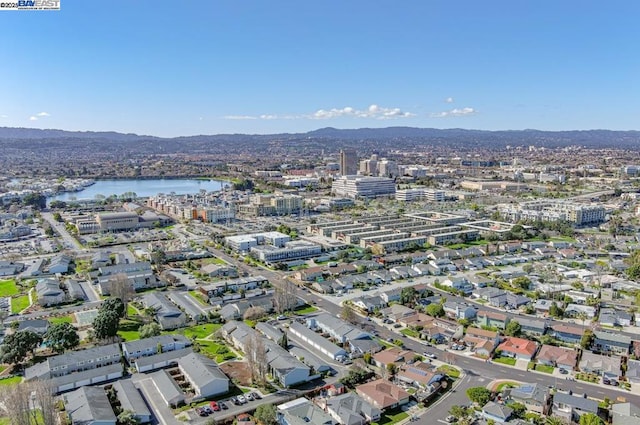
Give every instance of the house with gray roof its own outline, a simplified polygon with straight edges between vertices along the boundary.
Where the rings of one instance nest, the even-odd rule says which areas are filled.
[[[322,335],[315,332],[303,325],[297,322],[292,322],[289,328],[289,332],[315,352],[322,354],[332,360],[341,360],[348,357],[346,350],[338,346],[322,336]]]
[[[64,254],[58,254],[50,259],[49,265],[47,269],[48,273],[52,274],[56,274],[60,273],[61,274],[68,273],[70,265],[72,258]]]
[[[334,316],[327,313],[323,313],[309,319],[307,321],[310,328],[318,328],[327,333],[341,343],[346,343],[351,340],[371,337],[371,335],[352,325]]]
[[[613,404],[611,408],[612,420],[612,425],[640,425],[640,408],[634,404],[628,402],[626,403],[617,403]]]
[[[482,407],[482,415],[488,420],[492,420],[499,423],[504,423],[508,421],[513,413],[513,409],[503,404],[499,404],[492,401],[490,401]]]
[[[144,295],[142,299],[145,307],[154,309],[156,313],[155,318],[163,330],[169,330],[178,328],[186,325],[187,321],[187,316],[161,292],[152,292]]]
[[[578,422],[580,417],[584,414],[590,413],[598,415],[598,402],[587,398],[586,394],[583,396],[579,396],[568,393],[556,392],[553,396],[552,415],[562,418],[570,422]]]
[[[627,369],[625,375],[629,382],[637,384],[640,383],[640,361],[628,359],[627,364]]]
[[[318,373],[323,373],[331,371],[333,369],[329,362],[323,360],[312,352],[300,347],[294,346],[289,349],[289,352],[294,356],[300,361],[311,368]]]
[[[185,403],[185,395],[184,393],[166,370],[160,370],[148,375],[165,403],[170,407],[176,407]]]
[[[205,398],[220,394],[228,393],[229,389],[229,378],[224,374],[215,361],[196,353],[192,353],[178,359],[178,367],[185,377],[190,383],[195,393],[195,398]]]
[[[335,420],[327,413],[307,399],[302,397],[282,404],[277,406],[277,420],[280,425],[337,425],[339,422]]]
[[[262,333],[265,336],[271,340],[278,343],[282,338],[285,333],[278,328],[265,322],[258,322],[255,327],[255,329]]]
[[[64,395],[63,398],[65,409],[73,425],[115,425],[117,420],[108,398],[103,388],[97,387],[87,387],[85,386]]]
[[[521,331],[527,334],[534,335],[541,335],[545,334],[549,322],[546,320],[535,319],[523,316],[513,319],[521,325]]]
[[[177,365],[178,359],[194,352],[191,347],[180,349],[178,349],[148,356],[140,357],[136,359],[132,359],[130,363],[135,368],[137,372],[141,373]]]
[[[40,319],[35,319],[31,320],[24,320],[18,321],[18,327],[16,330],[17,332],[22,331],[27,331],[25,330],[31,331],[40,335],[44,335],[47,331],[50,325],[49,321]]]
[[[130,362],[140,357],[153,356],[157,354],[176,350],[180,350],[192,345],[192,341],[180,334],[167,334],[133,341],[124,342],[121,344],[124,357]]]
[[[503,391],[506,399],[523,404],[526,406],[527,411],[537,413],[542,415],[546,415],[550,406],[550,395],[548,387],[536,383],[534,384],[524,384],[518,387],[508,389]]]
[[[40,279],[35,287],[36,291],[38,304],[42,306],[50,306],[60,304],[64,302],[66,298],[65,292],[61,289],[58,281],[53,279]]]
[[[379,421],[382,411],[357,395],[356,393],[351,392],[332,397],[324,400],[324,406],[327,413],[340,424],[349,425],[364,425],[373,422]]]
[[[593,353],[585,350],[582,355],[579,365],[579,369],[584,372],[607,376],[610,379],[617,379],[621,374],[621,358],[617,356],[611,356],[611,357]]]
[[[109,295],[112,282],[122,276],[126,276],[128,281],[136,291],[161,286],[162,282],[157,279],[153,271],[149,262],[137,262],[133,263],[128,263],[99,267],[98,272],[97,283],[98,289],[102,295]]]
[[[131,380],[130,378],[125,380],[119,380],[113,383],[112,387],[116,391],[116,395],[123,411],[132,411],[137,419],[139,423],[147,423],[151,421],[152,415],[140,393]]]
[[[597,330],[593,332],[594,338],[591,347],[592,351],[605,354],[615,354],[624,355],[628,354],[631,346],[631,338],[625,335],[618,333],[608,332]]]

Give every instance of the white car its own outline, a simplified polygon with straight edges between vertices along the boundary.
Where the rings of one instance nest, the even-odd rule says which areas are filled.
[[[434,353],[431,353],[425,352],[424,355],[425,356],[429,358],[434,359],[437,357]]]
[[[238,395],[237,398],[237,399],[240,404],[244,404],[247,403],[247,399],[242,395]]]

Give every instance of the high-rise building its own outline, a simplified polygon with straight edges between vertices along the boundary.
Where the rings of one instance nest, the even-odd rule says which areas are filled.
[[[340,174],[344,176],[349,175],[357,175],[358,167],[358,161],[357,152],[353,149],[342,149],[340,152]]]

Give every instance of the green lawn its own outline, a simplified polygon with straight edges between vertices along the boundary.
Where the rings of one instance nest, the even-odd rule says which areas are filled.
[[[515,358],[505,357],[501,357],[494,359],[493,362],[499,363],[512,366],[515,366],[516,362],[516,360]]]
[[[127,306],[127,316],[129,317],[141,315],[138,309],[130,303],[128,303]]]
[[[200,353],[215,360],[218,363],[233,359],[236,357],[234,353],[229,350],[227,346],[221,343],[213,341],[207,340],[197,340],[196,342],[200,349]]]
[[[534,370],[541,372],[552,374],[554,370],[554,367],[546,365],[540,364],[536,364],[534,368]]]
[[[189,291],[188,294],[193,298],[198,301],[201,305],[208,306],[210,306],[209,305],[204,298],[203,294],[202,294],[198,291]]]
[[[389,425],[394,424],[408,418],[409,414],[405,412],[398,409],[394,409],[383,413],[380,418],[379,422],[373,422],[372,425]]]
[[[8,297],[10,296],[19,294],[20,292],[15,282],[15,280],[11,279],[7,280],[1,280],[0,283],[0,297]]]
[[[411,329],[405,328],[400,331],[400,333],[406,336],[414,337],[415,338],[419,338],[419,333],[416,331]]]
[[[202,260],[202,264],[205,265],[212,264],[227,265],[227,263],[223,260],[219,258],[215,257],[211,257],[213,258],[207,258]]]
[[[22,381],[22,377],[18,376],[11,376],[9,377],[0,379],[0,386],[4,386],[17,384],[21,382]]]
[[[58,317],[50,317],[48,320],[52,325],[62,323],[73,323],[74,319],[70,316],[62,316]]]
[[[515,387],[519,384],[515,382],[503,382],[497,386],[496,391],[498,392],[502,391],[503,388],[508,387],[510,388]]]
[[[194,338],[197,339],[203,339],[216,332],[222,326],[219,324],[215,324],[209,323],[207,324],[200,324],[189,327],[179,331],[178,332],[183,334],[186,337],[190,339]]]
[[[295,311],[296,314],[300,315],[304,315],[313,313],[318,311],[318,308],[313,306],[308,306],[308,305],[303,308],[296,310]]]
[[[30,300],[28,295],[23,295],[11,299],[11,309],[12,313],[18,313],[30,306]]]
[[[444,373],[450,377],[455,379],[459,378],[460,374],[459,370],[453,367],[447,365],[443,365],[436,369],[439,373],[440,372]]]
[[[139,327],[143,324],[139,321],[123,319],[120,322],[118,334],[124,341],[132,341],[140,339]]]

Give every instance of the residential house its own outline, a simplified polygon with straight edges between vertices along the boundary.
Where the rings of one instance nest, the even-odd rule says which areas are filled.
[[[462,276],[449,276],[440,283],[445,287],[449,287],[462,292],[466,294],[470,294],[473,290],[473,286],[465,277],[461,275]]]
[[[50,325],[49,321],[40,319],[34,319],[32,320],[24,320],[18,321],[18,326],[16,330],[17,332],[22,331],[30,331],[42,336],[46,333]]]
[[[627,312],[609,308],[601,308],[598,322],[602,325],[614,327],[615,326],[631,326],[633,318],[631,314]]]
[[[578,352],[574,349],[543,344],[541,347],[535,359],[541,364],[560,368],[569,371],[573,370],[577,365]]]
[[[332,360],[343,360],[348,357],[347,352],[343,349],[317,333],[308,328],[304,325],[295,321],[290,324],[289,332],[297,338],[304,344],[313,351],[321,354]]]
[[[564,311],[564,316],[572,318],[579,318],[583,313],[588,320],[593,319],[596,315],[596,307],[591,306],[572,303],[567,305]]]
[[[172,377],[166,370],[159,370],[148,375],[166,405],[173,408],[177,407],[185,403],[185,394]]]
[[[598,353],[626,355],[628,354],[631,346],[631,338],[625,335],[597,330],[593,332],[594,338],[591,346],[591,350]]]
[[[72,258],[64,254],[58,254],[51,258],[49,263],[48,270],[49,274],[63,274],[69,272],[70,263],[72,262]]]
[[[434,321],[434,318],[423,313],[417,312],[413,312],[415,313],[407,316],[404,316],[398,319],[398,323],[402,324],[407,327],[413,328],[424,327],[430,324]]]
[[[113,383],[112,386],[116,393],[117,398],[123,411],[129,411],[133,412],[135,418],[139,421],[137,422],[142,424],[151,422],[152,415],[143,398],[138,390],[130,379],[120,380]]]
[[[72,425],[116,425],[117,419],[104,389],[100,387],[92,387],[84,386],[76,390],[68,393],[63,396],[64,405]]]
[[[87,385],[95,384],[122,377],[123,369],[120,361],[121,355],[118,343],[96,347],[84,350],[71,351],[63,354],[49,357],[43,362],[33,365],[25,370],[25,380],[40,379],[51,379],[55,392],[61,392]]]
[[[379,409],[383,410],[396,408],[408,403],[410,398],[410,394],[399,386],[383,379],[380,379],[356,386],[356,393],[362,397],[366,401],[370,403]]]
[[[142,299],[143,303],[146,308],[151,308],[155,310],[155,318],[163,330],[169,330],[178,328],[186,325],[187,321],[187,315],[183,312],[162,293],[158,292],[152,292],[144,295]]]
[[[482,407],[482,415],[487,421],[491,420],[498,423],[504,423],[508,421],[511,417],[513,413],[513,409],[503,404],[499,404],[492,401],[490,401]]]
[[[536,353],[539,345],[534,341],[515,337],[506,337],[504,341],[498,346],[497,350],[499,350],[502,356],[512,357],[517,359],[528,360],[532,360]]]
[[[381,311],[381,312],[385,318],[390,319],[394,321],[400,321],[403,317],[411,316],[415,314],[415,310],[405,306],[398,304],[393,304],[386,308]]]
[[[488,310],[481,310],[477,312],[476,319],[476,324],[481,327],[489,327],[504,330],[509,320],[508,316],[504,314]]]
[[[152,356],[160,353],[164,353],[176,350],[180,350],[192,345],[192,341],[180,334],[167,334],[158,336],[141,339],[122,343],[122,351],[125,359],[129,362],[141,357]]]
[[[149,262],[136,262],[134,263],[127,263],[101,267],[98,270],[99,274],[97,279],[98,289],[102,295],[109,295],[112,282],[125,277],[134,290],[138,291],[159,286],[162,284],[156,277]]]
[[[539,336],[545,334],[549,321],[536,319],[531,318],[522,316],[515,319],[521,326],[521,331],[529,335],[534,335]]]
[[[628,402],[624,403],[616,403],[612,405],[611,410],[612,421],[612,425],[640,425],[640,407]]]
[[[376,310],[384,308],[387,306],[387,303],[383,300],[381,296],[374,295],[372,296],[363,296],[353,299],[352,303],[354,306],[367,313],[372,313]]]
[[[463,319],[470,320],[476,318],[476,309],[468,304],[453,301],[449,301],[444,303],[443,307],[446,315],[450,318],[456,320]]]
[[[480,299],[487,301],[490,306],[497,307],[501,307],[507,304],[507,292],[501,289],[493,287],[485,287],[473,290],[473,294],[475,295]]]
[[[324,374],[332,371],[333,369],[332,365],[330,362],[320,358],[320,357],[308,350],[301,347],[296,346],[292,346],[289,351],[296,359],[308,366],[317,373]]]
[[[222,277],[237,278],[238,274],[237,269],[228,265],[224,264],[214,264],[207,264],[201,268],[201,272],[205,275],[209,277]]]
[[[391,363],[397,364],[412,361],[416,354],[412,351],[402,349],[397,347],[391,347],[376,353],[372,357],[373,361],[376,366],[384,369]]]
[[[229,392],[229,379],[214,361],[197,353],[192,353],[183,357],[178,360],[178,366],[184,377],[187,379],[195,393],[195,398],[205,398]]]
[[[135,368],[137,372],[142,373],[177,365],[178,359],[179,359],[194,352],[191,347],[186,347],[186,348],[163,352],[153,355],[139,357],[130,361],[130,365]]]
[[[617,380],[621,373],[621,358],[617,356],[606,356],[599,354],[595,354],[588,351],[583,351],[579,365],[579,369],[583,372],[606,376],[608,378]]]
[[[556,392],[553,396],[552,415],[562,418],[571,423],[575,423],[579,422],[579,418],[584,414],[598,414],[598,402],[587,398],[586,395],[582,396],[578,396],[570,393]]]
[[[511,309],[518,309],[521,307],[531,304],[531,299],[523,295],[508,292],[506,300],[506,306]]]
[[[399,302],[400,300],[401,288],[397,288],[385,291],[380,294],[380,298],[386,303],[388,304],[392,302]]]
[[[525,405],[527,411],[543,415],[547,415],[550,405],[550,397],[549,388],[535,383],[537,384],[525,384],[518,387],[507,389],[503,391],[506,399],[511,401],[520,403]]]
[[[492,283],[494,283],[492,279],[483,275],[476,274],[478,275],[469,276],[468,280],[473,286],[475,288],[482,288],[486,287]]]
[[[558,302],[550,300],[544,299],[539,299],[537,300],[536,300],[533,306],[536,313],[539,314],[548,314],[551,307],[554,304],[559,307],[562,306]]]
[[[340,343],[346,343],[351,340],[371,338],[370,334],[338,318],[327,313],[322,313],[307,320],[307,323],[310,328],[317,328],[328,334]]]
[[[332,397],[324,400],[324,407],[327,413],[337,422],[344,425],[362,425],[379,421],[381,416],[382,411],[356,394],[351,392]]]
[[[636,384],[640,383],[640,361],[628,359],[627,364],[627,369],[625,373],[627,380],[631,383]]]
[[[42,306],[50,306],[60,304],[64,302],[66,298],[65,292],[61,289],[58,281],[51,279],[40,279],[36,285],[36,291],[38,304]]]
[[[400,366],[396,376],[398,380],[406,383],[414,387],[432,392],[439,388],[438,384],[444,377],[444,375],[436,371],[434,367],[429,363],[424,363],[419,361],[411,364],[404,364]]]
[[[500,341],[500,337],[497,332],[469,326],[466,331],[466,334],[463,341],[476,355],[485,358],[490,358],[493,352]]]
[[[301,397],[297,399],[278,405],[276,409],[276,414],[278,425],[337,425],[339,422],[333,419],[329,413],[324,411],[306,398]]]
[[[421,338],[438,343],[444,343],[449,341],[462,339],[464,330],[464,327],[458,323],[454,321],[443,319],[433,319],[430,323],[426,324],[421,332]]]
[[[561,324],[553,324],[551,327],[551,335],[555,338],[563,342],[576,344],[580,342],[583,334],[583,330],[579,327]]]
[[[279,343],[282,339],[284,335],[284,332],[278,328],[266,322],[257,322],[255,328],[256,330],[260,332],[266,337],[272,341]]]

